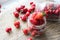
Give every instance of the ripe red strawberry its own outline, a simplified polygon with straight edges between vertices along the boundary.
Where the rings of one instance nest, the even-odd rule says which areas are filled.
[[[24,29],[23,32],[25,35],[28,35],[28,29]]]
[[[26,14],[27,18],[30,14],[30,12],[26,12],[25,16]]]
[[[27,20],[27,16],[25,15],[24,15],[21,17],[22,21],[26,21]]]
[[[6,28],[6,32],[10,33],[12,30],[12,28]]]
[[[19,13],[16,11],[13,13],[16,18],[20,17],[19,16]]]
[[[29,10],[26,8],[24,8],[22,11],[23,15],[24,14]]]
[[[34,2],[30,2],[30,5],[34,4],[32,3]]]
[[[31,37],[26,40],[33,40]]]
[[[34,17],[35,21],[37,19],[38,20],[39,19],[43,19],[43,14],[41,13],[39,13]]]
[[[17,22],[14,22],[14,26],[17,28],[21,27],[20,26],[20,22],[19,21],[15,21]]]

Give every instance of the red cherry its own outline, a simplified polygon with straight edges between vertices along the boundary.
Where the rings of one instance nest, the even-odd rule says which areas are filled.
[[[10,33],[12,30],[12,28],[6,28],[6,32]]]
[[[40,21],[40,25],[44,24],[44,19],[41,19]]]
[[[20,12],[21,10],[21,8],[19,7],[15,9],[17,10],[16,11]]]
[[[25,8],[25,5],[21,5],[20,7],[21,9]]]
[[[25,35],[28,35],[28,29],[24,29],[23,32]]]
[[[27,20],[27,16],[25,15],[24,15],[21,17],[22,21],[26,21]]]
[[[37,5],[33,4],[32,3],[31,7],[34,6],[35,7]]]
[[[32,12],[33,11],[35,10],[35,6],[33,6],[30,8]]]
[[[33,30],[31,34],[33,37],[36,35],[37,31],[35,30]]]
[[[37,21],[33,19],[30,19],[30,21],[32,24],[37,25]]]
[[[30,2],[30,5],[34,4],[32,3],[34,2]]]
[[[25,16],[26,14],[27,18],[30,14],[30,12],[26,12]]]
[[[31,37],[26,40],[33,40]]]
[[[13,13],[16,18],[20,17],[19,16],[19,13],[16,11]]]
[[[24,14],[29,10],[26,8],[24,8],[22,11],[23,15]]]
[[[15,21],[17,22],[14,22],[14,26],[17,28],[21,27],[20,26],[20,22],[19,21]]]
[[[55,14],[58,14],[59,10],[57,9],[55,12]]]
[[[27,11],[31,13],[32,10],[31,9],[27,9],[29,10]]]

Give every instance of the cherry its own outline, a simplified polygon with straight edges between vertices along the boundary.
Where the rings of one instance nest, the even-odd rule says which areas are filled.
[[[33,30],[31,34],[33,37],[36,35],[37,31],[35,30]]]
[[[27,20],[27,16],[25,15],[24,15],[21,17],[22,21],[26,21]]]
[[[25,35],[28,35],[28,29],[24,29],[23,32]]]
[[[24,14],[29,10],[26,8],[24,8],[22,11],[23,15]]]
[[[19,13],[16,11],[13,13],[16,18],[20,17],[19,16]]]
[[[15,9],[17,10],[16,11],[20,12],[21,10],[21,8],[19,7]]]
[[[30,14],[30,12],[26,12],[25,16],[26,14],[27,18]]]
[[[34,6],[35,7],[37,5],[33,4],[32,3],[31,7]]]
[[[17,22],[14,22],[14,26],[17,28],[21,27],[20,26],[20,22],[19,21],[15,21]]]
[[[12,30],[12,28],[6,28],[6,32],[10,33]]]
[[[25,8],[25,5],[21,5],[20,9],[21,7],[21,9]]]
[[[31,37],[26,40],[33,40]]]
[[[30,5],[34,4],[32,3],[34,2],[30,2]]]
[[[33,19],[30,19],[30,21],[32,24],[37,25],[37,21]]]

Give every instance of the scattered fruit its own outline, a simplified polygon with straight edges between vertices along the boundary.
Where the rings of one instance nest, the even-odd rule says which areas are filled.
[[[20,26],[20,22],[19,21],[15,21],[17,22],[14,22],[14,26],[17,28],[21,27]]]
[[[16,18],[20,17],[19,16],[19,13],[16,11],[13,13]]]
[[[22,13],[25,14],[27,14],[25,13],[29,10],[27,8],[23,8],[25,9],[22,9]]]
[[[6,32],[10,33],[12,30],[12,28],[6,28]]]
[[[26,21],[27,20],[27,16],[25,15],[24,15],[20,17],[22,20],[22,21]]]
[[[25,35],[28,35],[28,29],[24,29],[23,32]]]
[[[25,16],[26,14],[27,18],[30,14],[30,12],[26,12]]]

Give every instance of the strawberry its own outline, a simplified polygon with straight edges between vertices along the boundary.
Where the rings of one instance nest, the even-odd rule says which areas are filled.
[[[6,32],[10,33],[12,30],[12,28],[6,28]]]
[[[43,14],[42,13],[38,13],[34,18],[35,20],[38,19],[36,20],[41,19],[43,18]]]
[[[16,18],[20,17],[19,16],[19,13],[16,11],[13,13]]]
[[[24,29],[23,32],[25,35],[28,35],[28,29]]]
[[[20,22],[19,21],[15,21],[17,22],[14,22],[14,26],[17,28],[21,27],[20,26]]]

